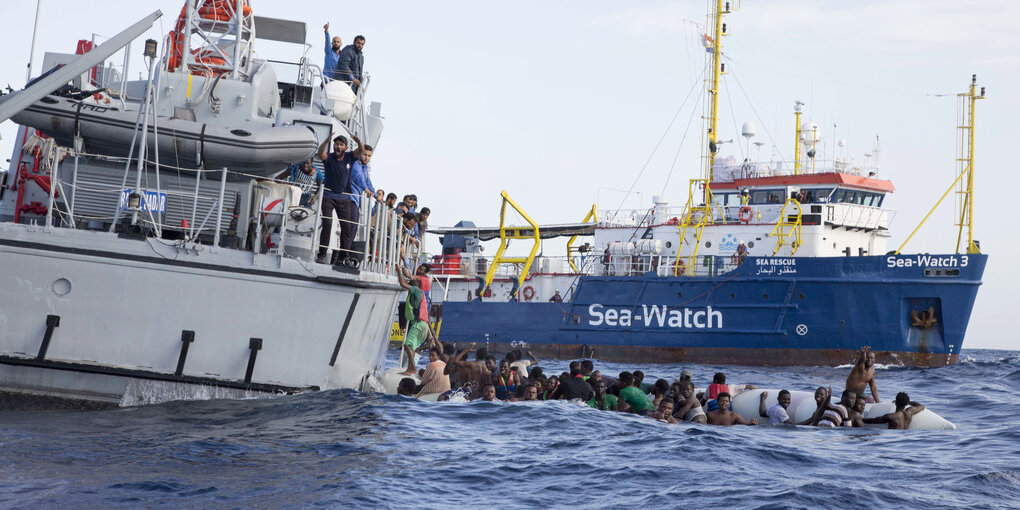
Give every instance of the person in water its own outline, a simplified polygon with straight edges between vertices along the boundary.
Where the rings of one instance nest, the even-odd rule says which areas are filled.
[[[701,407],[701,402],[695,395],[695,384],[689,377],[679,383],[680,396],[683,400],[683,405],[679,406],[673,405],[673,415],[687,422],[708,423],[708,418],[705,414],[705,409]]]
[[[889,413],[879,417],[862,419],[864,423],[873,424],[887,423],[889,429],[896,429],[903,430],[908,429],[914,416],[924,410],[925,406],[911,400],[906,392],[901,392],[896,395],[895,400],[896,409],[893,413]]]
[[[620,385],[619,396],[619,400],[628,402],[628,406],[634,414],[646,415],[655,409],[647,395],[637,386],[637,382],[632,373],[624,371],[619,374],[619,381]]]
[[[441,394],[452,389],[448,375],[444,373],[446,363],[441,359],[442,355],[442,347],[437,341],[433,341],[432,345],[429,351],[429,365],[426,367],[421,379],[421,387],[416,396],[432,394]]]
[[[872,399],[874,403],[879,403],[880,401],[875,378],[875,371],[874,367],[875,359],[875,354],[870,351],[870,346],[863,346],[859,352],[857,360],[847,379],[846,388],[853,391],[857,395],[864,397],[866,386],[870,386]]]
[[[648,416],[657,420],[672,424],[678,423],[676,419],[673,416],[673,402],[668,399],[661,399],[660,405],[658,407],[657,411],[648,414]]]
[[[496,388],[498,398],[502,400],[509,400],[516,392],[521,383],[519,375],[514,371],[510,371],[510,364],[506,359],[499,363],[498,371],[492,375],[492,382]]]
[[[863,414],[866,404],[865,398],[858,396],[857,397],[854,404],[849,410],[849,419],[842,424],[846,427],[864,427]]]
[[[535,384],[528,384],[523,387],[522,397],[517,397],[510,399],[512,402],[525,401],[538,401],[538,390]]]
[[[397,391],[398,395],[407,396],[415,396],[417,386],[415,380],[409,377],[405,377],[400,380],[398,384]]]
[[[763,391],[760,395],[759,413],[760,417],[768,417],[770,425],[778,425],[785,424],[792,425],[794,424],[787,411],[792,401],[792,395],[788,390],[782,389],[778,395],[776,404],[766,409],[765,405],[765,401],[768,395],[768,391]]]
[[[500,401],[497,397],[496,389],[494,385],[490,383],[483,385],[480,397],[472,400],[480,399],[487,402]]]
[[[484,347],[477,349],[476,354],[475,361],[471,362],[466,360],[467,353],[475,348],[476,343],[471,343],[466,350],[463,351],[448,364],[444,370],[445,373],[449,373],[455,370],[462,385],[470,386],[469,393],[469,398],[478,398],[484,385],[491,384],[491,371],[486,365],[485,360],[488,355],[488,351]]]
[[[614,411],[618,410],[619,402],[617,397],[606,392],[606,382],[600,379],[593,383],[594,396],[586,402],[590,407],[601,410],[610,410]]]
[[[842,393],[840,402],[836,404],[827,404],[826,409],[822,414],[817,423],[818,427],[842,427],[844,422],[850,419],[850,410],[855,404],[858,395],[854,391],[847,389]],[[831,400],[831,394],[829,394],[826,400]]]
[[[745,420],[737,413],[730,411],[730,395],[726,392],[722,392],[717,395],[718,410],[707,412],[707,419],[708,424],[716,425],[731,426],[736,424],[745,425],[757,425],[757,419]]]

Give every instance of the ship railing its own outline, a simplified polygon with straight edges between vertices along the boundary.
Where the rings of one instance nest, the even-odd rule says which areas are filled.
[[[18,169],[30,175],[48,176],[53,183],[46,207],[46,225],[56,228],[139,232],[147,239],[187,250],[243,249],[257,256],[272,255],[281,260],[292,258],[313,263],[320,246],[322,187],[317,187],[313,206],[303,206],[291,197],[301,197],[300,190],[260,203],[253,203],[270,192],[268,184],[273,182],[296,188],[292,183],[224,168],[199,170],[159,165],[164,173],[145,172],[147,182],[139,189],[125,177],[98,179],[79,178],[76,171],[66,171],[65,165],[55,164],[69,149],[53,148],[48,156],[41,150],[35,158],[24,158]],[[421,259],[421,248],[408,241],[396,213],[382,206],[372,210],[377,201],[372,197],[365,197],[361,202],[359,221],[333,220],[334,229],[352,228],[356,230],[354,249],[344,255],[358,261],[361,270],[393,275],[400,263],[415,264]],[[248,205],[243,213],[242,192],[227,189],[228,176],[234,182],[250,179]],[[101,159],[115,163],[127,163],[128,159],[77,152],[75,156]],[[248,215],[248,225],[238,225],[239,218]]]
[[[736,163],[732,165],[726,165],[717,160],[714,172],[714,178],[716,182],[730,182],[737,179],[783,176],[802,174],[838,173],[862,176],[870,176],[878,171],[877,163],[869,159],[862,163],[838,157],[833,159],[808,159],[800,162],[801,170],[795,170],[796,162],[791,160],[778,160]]]
[[[626,276],[633,277],[646,275],[652,273],[660,277],[714,276],[726,273],[735,269],[746,259],[733,256],[705,255],[675,257],[670,255],[614,255],[610,254],[593,261],[592,266],[592,274],[599,276]]]
[[[878,207],[847,203],[826,204],[823,220],[828,223],[849,228],[857,228],[869,230],[888,229],[897,211]]]

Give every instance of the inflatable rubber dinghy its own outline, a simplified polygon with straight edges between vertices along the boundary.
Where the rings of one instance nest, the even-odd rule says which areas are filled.
[[[746,420],[752,418],[758,420],[759,425],[768,423],[768,418],[763,418],[759,414],[760,393],[767,390],[768,394],[765,403],[766,409],[776,404],[780,389],[757,389],[743,391],[732,399],[732,409]],[[800,391],[791,391],[791,403],[787,410],[792,421],[798,423],[808,419],[812,416],[817,407],[814,397],[814,392]],[[927,408],[914,416],[909,427],[910,430],[955,430],[957,426]],[[895,405],[892,401],[866,405],[863,417],[868,418],[878,417],[895,411]],[[888,424],[865,424],[867,428],[888,429]],[[838,402],[839,395],[833,394],[833,402]]]
[[[274,126],[271,118],[239,122],[205,123],[179,118],[170,119],[160,117],[157,122],[160,161],[163,165],[194,169],[199,158],[204,160],[206,169],[215,170],[227,167],[232,170],[262,176],[272,176],[294,163],[312,157],[317,149],[317,137],[310,127],[289,125]],[[88,152],[126,158],[130,149],[138,112],[122,110],[113,106],[96,105],[50,94],[11,118],[17,123],[35,128],[66,146],[73,146],[74,130],[79,129]],[[150,154],[156,149],[155,139],[150,121],[147,144]],[[249,177],[235,177],[242,180]]]

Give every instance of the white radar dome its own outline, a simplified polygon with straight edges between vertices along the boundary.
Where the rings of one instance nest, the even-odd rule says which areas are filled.
[[[802,127],[801,132],[801,138],[805,143],[814,144],[820,140],[821,134],[818,124],[813,122],[809,122]]]
[[[333,116],[338,120],[343,122],[349,120],[353,112],[353,107],[356,99],[356,95],[349,85],[343,81],[329,81],[325,86],[325,93],[327,98],[333,101]]]
[[[752,122],[748,121],[748,122],[743,123],[741,130],[742,132],[742,136],[748,138],[755,136],[756,132],[755,126]]]

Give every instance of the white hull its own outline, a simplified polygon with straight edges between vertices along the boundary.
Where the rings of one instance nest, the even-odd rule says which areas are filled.
[[[1,224],[0,235],[0,391],[117,403],[144,400],[136,394],[142,380],[176,389],[183,385],[219,388],[232,395],[360,387],[368,375],[382,367],[393,313],[402,291],[391,278],[366,272],[356,275],[336,272],[329,266],[247,252],[201,246],[199,253],[185,251],[155,239],[126,239],[110,233]],[[47,316],[60,316],[43,359],[37,359],[47,328]],[[181,355],[183,331],[194,331],[180,376],[175,374]],[[253,338],[263,339],[248,382],[246,380]]]

